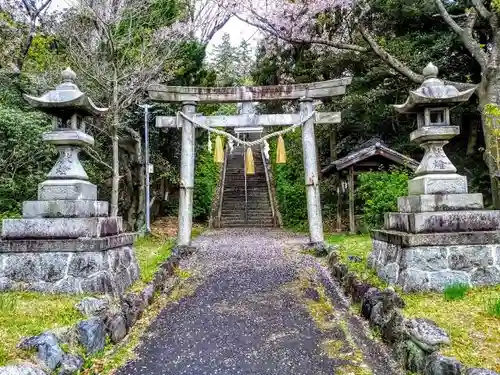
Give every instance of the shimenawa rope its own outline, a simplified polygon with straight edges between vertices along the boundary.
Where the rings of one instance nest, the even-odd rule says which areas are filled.
[[[261,138],[257,140],[253,141],[244,141],[236,137],[231,134],[221,130],[207,126],[198,122],[192,118],[188,117],[187,115],[182,112],[177,113],[186,120],[191,122],[195,126],[206,130],[213,133],[225,136],[231,139],[238,144],[250,147],[257,145],[273,137],[285,134],[296,129],[301,126],[315,115],[315,110],[309,114],[297,124],[292,125],[288,128],[268,134]]]

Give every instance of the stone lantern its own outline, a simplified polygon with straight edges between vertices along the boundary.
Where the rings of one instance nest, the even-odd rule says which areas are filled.
[[[88,181],[88,177],[79,159],[79,153],[82,148],[95,145],[93,137],[85,133],[85,119],[91,116],[100,116],[107,112],[107,108],[97,108],[88,96],[80,91],[75,82],[76,74],[68,67],[62,74],[63,83],[47,93],[40,97],[24,96],[30,105],[52,116],[53,130],[43,134],[43,140],[56,146],[59,152],[59,157],[54,166],[48,175],[48,179],[39,185],[38,194],[39,201],[25,202],[23,208],[23,217],[46,217],[69,216],[75,217],[88,216],[107,216],[108,210],[108,202],[97,201],[97,186]]]
[[[460,92],[452,85],[445,85],[443,81],[437,78],[438,68],[430,62],[423,71],[425,79],[420,88],[414,91],[410,91],[410,95],[405,103],[401,105],[393,105],[399,113],[416,113],[418,129],[411,133],[410,140],[416,142],[425,150],[425,154],[418,168],[415,173],[416,177],[410,181],[408,186],[410,195],[429,194],[460,194],[467,193],[467,180],[465,176],[458,175],[456,169],[446,155],[443,149],[449,140],[460,133],[460,128],[450,124],[450,105],[468,101],[474,92],[475,88]]]
[[[68,67],[62,74],[63,83],[40,97],[24,96],[31,106],[52,116],[53,129],[43,134],[43,140],[56,146],[59,152],[57,161],[45,180],[38,186],[38,200],[23,202],[23,219],[4,219],[0,244],[0,290],[31,290],[54,293],[98,293],[121,294],[137,279],[139,271],[132,246],[135,235],[122,232],[122,217],[108,217],[108,202],[97,201],[97,186],[91,183],[79,159],[80,149],[94,144],[94,138],[85,132],[85,119],[106,113],[107,109],[97,107],[75,84],[76,74]]]
[[[459,126],[453,126],[450,121],[450,106],[467,101],[474,92],[474,88],[460,92],[456,87],[446,84],[437,78],[438,70],[432,63],[423,70],[425,80],[419,88],[410,92],[405,104],[393,105],[398,112],[417,115],[417,128],[409,137],[426,151],[413,179],[408,182],[408,196],[398,198],[398,212],[385,214],[383,229],[372,232],[373,250],[369,257],[369,263],[385,281],[402,286],[405,291],[442,290],[448,285],[458,283],[473,285],[492,285],[500,283],[500,258],[498,253],[500,234],[500,211],[484,210],[482,194],[468,194],[467,177],[457,174],[457,170],[446,155],[443,149],[450,139],[459,134]]]

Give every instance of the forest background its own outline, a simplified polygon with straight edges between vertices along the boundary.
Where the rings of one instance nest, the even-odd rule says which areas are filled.
[[[43,143],[40,135],[51,127],[49,118],[28,107],[22,97],[23,92],[38,96],[60,83],[60,72],[69,64],[78,75],[77,83],[99,106],[110,107],[109,113],[102,121],[90,123],[89,132],[96,138],[96,145],[82,153],[82,160],[92,182],[98,185],[99,199],[111,201],[112,213],[122,214],[129,230],[144,229],[144,166],[143,111],[138,105],[148,102],[146,86],[154,82],[172,85],[224,86],[249,85],[271,85],[320,81],[351,75],[353,80],[344,96],[322,102],[320,110],[342,111],[342,122],[336,126],[317,126],[317,140],[321,167],[351,152],[367,141],[379,139],[393,149],[420,160],[424,152],[409,141],[409,133],[416,128],[415,118],[397,115],[390,105],[405,101],[409,90],[419,86],[416,82],[393,68],[369,47],[369,40],[361,34],[351,35],[364,51],[341,49],[302,40],[284,44],[278,37],[263,37],[255,50],[246,41],[234,46],[227,34],[207,57],[207,44],[232,15],[225,12],[208,11],[195,1],[169,0],[83,1],[63,11],[47,12],[51,0],[0,0],[0,217],[20,216],[23,201],[36,199],[37,187],[52,166],[56,155],[55,149]],[[377,44],[418,73],[431,61],[440,68],[440,76],[453,81],[471,83],[481,81],[482,68],[458,34],[441,15],[435,0],[371,0],[370,32]],[[475,95],[471,101],[453,108],[453,121],[462,131],[444,148],[461,175],[467,175],[471,192],[485,193],[487,206],[492,206],[491,179],[487,164],[490,155],[486,152],[479,99]],[[178,108],[172,105],[156,105],[152,111],[150,122],[150,151],[152,165],[152,218],[176,215],[180,157],[180,131],[172,129],[162,133],[154,127],[154,116],[175,114]],[[286,165],[273,165],[280,210],[286,226],[302,228],[307,218],[302,162],[300,132],[293,132],[285,138],[288,161]],[[380,225],[383,211],[395,210],[396,197],[405,194],[409,171],[399,170],[370,172],[360,177],[357,184],[356,209],[367,228]],[[219,170],[208,150],[208,134],[198,130],[196,138],[197,146],[194,213],[195,220],[203,222],[208,219]],[[333,221],[336,210],[336,180],[332,177],[321,182],[324,219],[327,224]],[[236,105],[203,105],[197,109],[207,115],[237,113]],[[457,21],[473,7],[467,2],[442,2]],[[260,106],[262,112],[288,112],[297,110],[292,102]],[[473,33],[483,41],[481,47],[488,51],[493,35],[479,23]],[[334,21],[326,24],[318,17],[309,22],[333,29],[340,27]],[[330,15],[338,11],[333,6]]]

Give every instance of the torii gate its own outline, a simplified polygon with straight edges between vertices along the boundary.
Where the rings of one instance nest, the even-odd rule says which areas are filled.
[[[182,103],[182,116],[156,117],[157,128],[182,128],[182,141],[178,235],[177,244],[181,246],[189,246],[191,242],[195,157],[195,125],[193,121],[206,127],[252,127],[289,126],[298,124],[304,121],[302,128],[303,158],[304,162],[310,244],[322,243],[324,239],[319,187],[318,162],[314,128],[314,124],[331,124],[340,123],[341,117],[339,112],[313,113],[313,100],[345,94],[346,86],[351,83],[352,77],[313,83],[274,86],[232,87],[192,87],[151,85],[148,90],[149,96],[153,101],[159,102]],[[300,100],[300,114],[243,114],[231,116],[200,116],[196,114],[196,104],[201,103],[227,103],[271,101],[278,100]]]

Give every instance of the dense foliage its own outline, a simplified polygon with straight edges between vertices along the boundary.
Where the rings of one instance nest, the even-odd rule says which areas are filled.
[[[357,181],[356,199],[362,204],[363,222],[367,228],[380,228],[384,221],[384,213],[389,212],[397,212],[397,198],[407,195],[408,172],[401,169],[393,169],[389,171],[379,171],[367,172],[360,175]]]

